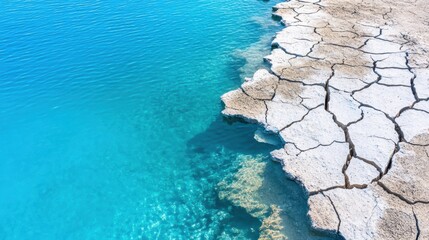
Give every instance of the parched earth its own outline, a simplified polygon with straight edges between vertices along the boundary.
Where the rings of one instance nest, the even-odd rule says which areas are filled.
[[[275,5],[273,13],[286,27],[278,33],[272,43],[273,51],[265,59],[270,65],[270,71],[259,70],[239,88],[222,96],[225,107],[223,115],[237,117],[262,125],[268,131],[278,133],[284,143],[284,147],[272,152],[273,158],[281,162],[286,173],[304,186],[309,194],[309,214],[314,228],[336,232],[348,239],[429,239],[429,0],[408,1],[404,0],[344,0],[293,0]]]

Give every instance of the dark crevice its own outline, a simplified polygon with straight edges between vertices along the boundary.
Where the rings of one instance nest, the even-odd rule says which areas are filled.
[[[408,88],[411,86],[399,84],[390,84],[379,82],[376,83],[379,85],[380,85],[388,87],[403,87]]]
[[[362,110],[360,108],[361,112],[361,117],[358,119],[354,121],[350,122],[345,126],[348,127],[361,121],[362,119],[363,121],[364,115],[364,114]]]
[[[279,132],[280,132],[286,129],[287,128],[288,128],[295,123],[300,122],[313,110],[323,105],[321,104],[317,105],[316,107],[312,108],[305,114],[301,117],[301,119],[294,121],[284,127],[279,130]]]
[[[391,194],[397,197],[408,204],[413,205],[419,203],[425,204],[429,204],[429,201],[420,201],[422,200],[415,201],[411,201],[406,198],[400,194],[397,193],[392,191],[385,185],[381,182],[379,182],[381,181],[377,182],[379,186],[383,188],[388,194]]]
[[[309,196],[311,196],[315,195],[319,193],[321,193],[335,189],[345,189],[345,187],[343,186],[333,186],[325,189],[321,189],[316,191],[311,191],[309,192]]]
[[[265,109],[266,107],[265,112],[265,124],[268,124],[268,119],[267,121],[268,113],[268,106],[266,102],[267,101],[264,101]]]
[[[326,95],[325,96],[325,110],[329,112],[329,105],[330,97],[329,82],[335,74],[335,69],[334,71],[335,64],[331,66],[331,74],[327,80],[326,80],[324,88],[325,88]]]
[[[325,106],[325,110],[331,114],[334,122],[343,130],[345,137],[345,142],[349,144],[349,154],[348,154],[345,162],[342,169],[342,172],[344,176],[345,186],[346,188],[350,188],[350,185],[349,178],[346,172],[352,158],[352,157],[356,156],[355,146],[354,145],[351,139],[347,126],[338,121],[336,115],[332,113],[329,109],[329,87],[326,88],[328,88],[326,93]],[[332,77],[334,74],[333,65],[332,70],[333,72]],[[328,86],[328,80],[326,85]]]
[[[275,97],[277,93],[278,85],[279,87],[279,81],[281,80],[278,80],[276,85],[274,89],[274,93],[271,98],[270,100],[272,101]]]
[[[388,163],[384,171],[384,173],[383,175],[387,174],[390,169],[391,168],[394,155],[400,150],[400,143],[405,141],[404,135],[399,125],[394,118],[391,117],[387,114],[380,110],[369,105],[359,102],[360,104],[360,108],[363,107],[367,107],[377,111],[384,114],[386,118],[390,120],[394,125],[394,128],[398,136],[398,140],[399,141],[395,142],[395,147],[393,152],[389,159]]]
[[[359,89],[355,90],[354,90],[351,92],[352,98],[353,96],[356,92],[359,92],[363,90],[368,88],[374,84],[379,82],[382,78],[382,76],[376,71],[377,67],[377,65],[378,61],[374,61],[373,64],[372,68],[373,72],[377,75],[377,79],[374,81],[370,83]]]
[[[411,89],[414,97],[417,102],[419,99],[415,86],[415,84],[414,82],[417,76],[416,75],[409,64],[409,54],[410,53],[406,52],[406,66],[408,67],[408,71],[412,74],[413,74],[413,76],[410,81]]]
[[[413,214],[416,224],[416,228],[417,232],[416,236],[416,240],[418,240],[420,236],[420,231],[419,222],[417,217],[414,211],[414,208],[413,210]]]
[[[356,156],[354,157],[372,166],[377,169],[377,171],[381,174],[383,174],[383,171],[380,166],[373,161],[369,160],[366,159],[358,156]]]
[[[296,148],[300,150],[300,152],[301,153],[297,154],[297,156],[301,154],[303,152],[304,152],[308,151],[313,150],[319,147],[323,147],[330,146],[335,143],[344,143],[346,142],[337,141],[335,140],[328,144],[320,144],[314,147],[302,150],[298,148]]]
[[[345,45],[333,43],[325,43],[323,44],[330,45],[340,47],[352,49],[363,53],[366,54],[378,55],[393,54],[402,53],[405,51],[401,51],[387,52],[379,53],[369,52],[361,49],[361,47],[365,46],[366,44],[366,43],[363,45],[359,47],[356,47]]]
[[[322,192],[321,194],[329,200],[336,214],[338,221],[337,230],[337,234],[338,234],[340,229],[341,223],[341,219],[339,214],[335,206],[335,205],[332,200],[329,196],[327,196]]]

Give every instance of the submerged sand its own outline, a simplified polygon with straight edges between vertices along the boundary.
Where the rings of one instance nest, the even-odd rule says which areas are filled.
[[[284,170],[290,177],[301,183],[309,194],[309,214],[314,228],[339,233],[347,239],[429,239],[429,13],[429,2],[424,0],[410,1],[353,0],[339,1],[334,0],[306,1],[293,0],[275,5],[274,14],[286,27],[278,33],[272,43],[273,49],[271,54],[264,59],[271,64],[270,70],[259,70],[239,88],[222,96],[225,106],[224,115],[241,118],[262,125],[268,131],[278,134],[284,142],[284,147],[272,152],[273,158],[281,162]]]

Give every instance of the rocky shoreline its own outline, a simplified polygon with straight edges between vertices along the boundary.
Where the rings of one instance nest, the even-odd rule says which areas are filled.
[[[286,27],[278,33],[272,43],[272,53],[264,59],[270,64],[270,70],[259,70],[239,88],[222,96],[225,107],[223,115],[234,117],[239,117],[249,122],[261,124],[267,131],[278,134],[285,146],[272,152],[272,157],[282,163],[284,171],[303,186],[309,194],[309,214],[314,228],[338,233],[348,239],[429,239],[429,13],[429,5],[426,1],[354,0],[340,1],[328,0],[292,0],[275,5],[273,13]]]

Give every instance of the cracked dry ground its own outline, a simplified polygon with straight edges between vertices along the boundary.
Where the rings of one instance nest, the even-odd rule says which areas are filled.
[[[286,173],[303,185],[309,194],[309,214],[314,228],[336,232],[348,239],[429,239],[429,29],[429,1],[381,0],[348,1],[325,0],[294,0],[275,5],[273,15],[286,26],[273,40],[271,54],[264,59],[271,65],[270,70],[259,70],[238,89],[221,96],[225,106],[223,114],[259,123],[267,130],[279,134],[284,143],[284,148],[272,152],[273,158],[281,162]]]

